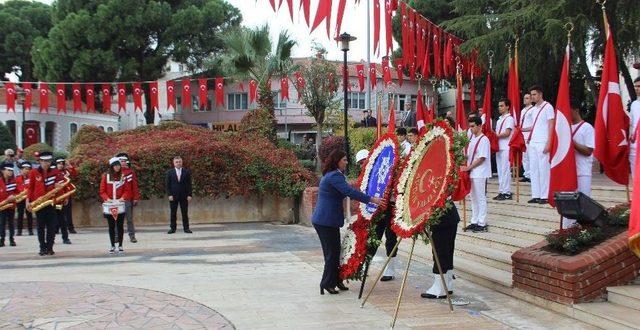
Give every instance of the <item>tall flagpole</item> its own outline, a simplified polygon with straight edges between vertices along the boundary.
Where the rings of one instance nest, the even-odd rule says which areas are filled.
[[[367,77],[366,84],[366,104],[365,108],[372,112],[371,101],[371,76],[370,72],[371,60],[370,58],[371,42],[370,19],[371,21],[370,14],[371,14],[370,1],[366,1],[367,7],[367,12],[366,16],[367,18],[367,36],[366,40],[367,46],[366,45],[367,53],[367,71],[366,79]],[[377,120],[381,120],[378,117]]]

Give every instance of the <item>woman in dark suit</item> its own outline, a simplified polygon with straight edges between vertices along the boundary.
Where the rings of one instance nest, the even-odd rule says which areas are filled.
[[[335,150],[325,160],[322,171],[323,175],[319,185],[317,204],[312,216],[312,222],[321,242],[325,262],[323,274],[320,286],[320,293],[324,294],[325,290],[332,294],[337,294],[336,286],[341,290],[349,290],[343,284],[338,282],[338,275],[340,252],[340,235],[339,228],[344,225],[344,216],[343,201],[345,197],[350,197],[364,203],[380,204],[380,198],[369,196],[351,187],[348,183],[344,174],[348,163],[346,153],[341,150]]]

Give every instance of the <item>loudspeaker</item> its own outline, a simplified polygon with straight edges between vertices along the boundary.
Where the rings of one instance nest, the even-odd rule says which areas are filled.
[[[560,215],[567,218],[576,220],[581,225],[587,224],[601,227],[607,224],[608,220],[608,214],[603,206],[588,196],[580,192],[554,192],[554,198],[557,210]]]

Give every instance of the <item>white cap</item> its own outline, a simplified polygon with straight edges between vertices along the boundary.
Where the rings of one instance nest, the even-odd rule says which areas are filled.
[[[361,149],[363,150],[358,151],[355,157],[356,163],[360,162],[361,161],[366,159],[369,155],[369,151],[365,149]]]
[[[120,158],[118,157],[112,157],[109,161],[109,165],[111,166],[117,164],[119,165],[120,163]]]

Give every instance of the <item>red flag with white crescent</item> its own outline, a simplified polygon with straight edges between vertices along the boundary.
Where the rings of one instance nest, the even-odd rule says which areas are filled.
[[[456,103],[456,129],[459,131],[466,131],[468,127],[467,123],[466,112],[464,107],[463,96],[463,90],[462,75],[457,73]]]
[[[340,32],[343,18],[345,10],[346,4],[346,0],[339,0],[338,8],[336,16],[336,39],[340,34]]]
[[[370,65],[369,72],[371,89],[375,89],[377,82],[376,64],[375,63],[371,63]]]
[[[216,90],[215,89],[216,97],[216,105],[220,105],[224,106],[224,79],[221,77],[217,77],[215,78]]]
[[[385,20],[385,38],[386,44],[385,53],[388,57],[393,50],[392,26],[392,16],[393,12],[392,5],[392,0],[385,0],[385,14],[384,12]]]
[[[415,30],[416,38],[416,48],[415,57],[416,67],[419,68],[423,65],[425,53],[425,41],[426,35],[425,37],[426,32],[424,24],[425,24],[424,20],[418,15],[416,15],[416,32]]]
[[[24,110],[29,111],[31,110],[32,100],[32,84],[30,83],[23,83],[22,86],[23,90],[25,93],[24,106]]]
[[[595,142],[594,155],[603,166],[606,175],[618,184],[627,185],[629,181],[629,163],[628,159],[629,147],[627,134],[629,127],[629,117],[625,114],[620,92],[619,74],[612,33],[609,30],[606,44],[599,97],[595,123]]]
[[[404,75],[403,70],[404,72],[404,66],[402,60],[403,59],[397,59],[395,60],[396,74],[397,72],[398,85],[402,87],[404,78],[403,80]]]
[[[307,24],[308,27],[310,23],[310,0],[300,0],[300,4],[299,8],[301,8],[303,13],[306,24]]]
[[[159,109],[159,96],[158,83],[159,82],[156,81],[149,83],[150,96],[150,100],[151,110],[154,111],[158,111]]]
[[[133,83],[133,94],[134,108],[134,112],[140,110],[140,112],[143,112],[142,107],[142,97],[143,93],[140,82],[135,82],[137,83]]]
[[[121,110],[126,112],[126,88],[124,84],[120,83],[118,83],[119,84],[116,84],[117,90],[117,94],[118,114]]]
[[[426,111],[425,120],[426,124],[432,124],[435,120],[435,97],[432,97],[433,101],[429,103],[426,107]]]
[[[249,81],[249,102],[250,104],[254,103],[257,97],[257,84],[256,80],[253,79]]]
[[[49,103],[48,101],[49,89],[47,84],[45,83],[40,83],[39,89],[40,99],[40,113],[44,112],[49,113],[48,108]]]
[[[365,88],[365,71],[364,73],[365,68],[364,64],[357,64],[356,66],[357,74],[360,90],[360,92],[363,92]]]
[[[8,82],[9,83],[5,83],[6,92],[7,112],[11,111],[15,112],[15,108],[16,92],[14,83]],[[4,230],[4,228],[1,229]]]
[[[382,77],[385,84],[385,86],[387,86],[392,82],[392,78],[390,69],[389,64],[389,59],[385,57],[385,58],[382,59],[382,70],[383,72]]]
[[[380,33],[380,0],[373,0],[374,7],[373,10],[373,23],[374,27],[373,34],[373,53],[375,54],[379,54],[380,49],[379,45]]]
[[[425,49],[423,58],[423,62],[421,68],[421,73],[423,77],[423,79],[428,79],[431,75],[432,71],[431,70],[431,62],[430,49],[432,42],[431,34],[427,31],[427,35],[425,39]],[[429,27],[426,29],[429,30]]]
[[[102,84],[101,92],[102,96],[102,103],[103,113],[107,113],[111,112],[111,85],[109,84]]]
[[[443,57],[444,61],[444,75],[447,77],[454,75],[455,67],[453,55],[453,42],[450,36],[445,41],[445,48]]]
[[[190,78],[184,78],[181,85],[182,89],[182,99],[181,106],[182,104],[182,109],[191,109],[191,85]]]
[[[280,83],[281,95],[282,100],[286,99],[289,100],[289,82],[288,84],[289,78],[286,76],[285,76],[280,79]]]
[[[389,111],[388,126],[388,131],[386,131],[390,134],[393,134],[395,131],[395,115],[394,102],[392,101],[390,105]]]
[[[275,0],[269,0],[269,1],[271,5],[273,10],[275,11],[276,9]]]
[[[167,111],[175,111],[176,109],[175,85],[175,81],[171,80],[167,81],[166,80],[167,101]]]
[[[66,105],[65,88],[63,84],[56,84],[56,87],[57,113],[60,113],[62,110],[65,114],[66,112]]]
[[[491,114],[492,112],[492,84],[490,72],[487,72],[487,75],[484,95],[483,98],[482,114],[481,117],[483,121],[483,127],[482,131],[485,135],[489,132],[492,132]]]
[[[332,6],[332,0],[323,0],[318,2],[318,6],[312,27],[311,28],[311,33],[323,22],[321,21],[326,21],[326,29],[327,37],[331,36],[330,35],[331,12]]]
[[[79,83],[75,83],[73,84],[72,85],[73,107],[73,111],[74,113],[79,112],[77,111],[82,112],[82,103],[81,90],[81,86]]]
[[[207,79],[205,78],[199,78],[198,81],[199,101],[200,106],[201,110],[207,108],[208,104],[207,95],[208,97]]]
[[[570,85],[569,81],[570,71],[570,48],[567,44],[560,80],[555,112],[555,126],[551,133],[551,142],[550,159],[551,165],[548,200],[550,205],[555,207],[554,193],[561,191],[573,191],[577,190],[577,173],[574,148],[572,137],[572,118],[570,106]]]
[[[86,101],[87,113],[91,112],[95,113],[96,110],[95,105],[95,94],[94,85],[92,84],[87,84],[86,86],[85,84]]]
[[[414,9],[408,7],[408,28],[409,26],[408,33],[409,33],[408,38],[408,43],[407,47],[403,47],[403,52],[405,49],[408,53],[409,58],[408,58],[410,66],[412,63],[416,68],[415,57],[415,31],[416,33],[415,24],[415,19],[417,14]]]
[[[441,46],[440,48],[441,42],[441,29],[435,26],[433,28],[434,35],[433,36],[433,57],[434,69],[433,73],[437,79],[443,77],[442,69]]]
[[[420,134],[424,132],[426,128],[425,109],[424,100],[421,90],[418,90],[417,98],[416,115],[416,125],[418,130]]]

